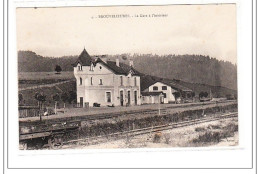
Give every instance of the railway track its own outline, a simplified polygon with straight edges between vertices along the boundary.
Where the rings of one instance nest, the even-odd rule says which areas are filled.
[[[173,108],[149,109],[138,110],[122,112],[112,113],[107,113],[99,115],[83,116],[60,119],[50,120],[45,120],[41,122],[19,122],[19,139],[21,144],[25,145],[23,149],[27,149],[27,143],[30,147],[34,148],[34,144],[39,144],[38,149],[45,148],[46,142],[41,140],[49,139],[48,144],[50,148],[57,147],[61,144],[68,144],[78,142],[86,142],[89,144],[94,144],[91,142],[98,142],[99,143],[103,141],[107,142],[107,141],[122,137],[133,136],[155,132],[175,128],[182,127],[194,124],[221,119],[227,118],[232,116],[232,114],[217,116],[221,113],[216,114],[216,112],[222,112],[226,109],[213,112],[214,117],[210,116],[205,117],[201,117],[201,115],[204,115],[204,108],[207,114],[212,113],[212,110],[206,111],[208,104],[204,104],[205,107],[201,107],[201,104],[197,106],[190,106],[189,112],[179,116],[178,117],[179,113],[183,113],[186,111],[185,109],[177,110]],[[122,121],[121,118],[125,118],[123,120],[139,118],[137,119],[146,119],[147,115],[149,117],[159,116],[161,117],[168,116],[172,117],[169,124],[139,129],[135,129],[134,125],[129,127],[128,131],[119,132],[107,134],[110,130],[109,129],[105,131],[105,135],[85,137],[82,139],[80,139],[81,129],[86,124],[92,125],[96,124],[95,120],[104,120],[104,124],[107,121],[104,119],[114,119],[115,122]],[[195,111],[194,115],[192,110]],[[69,137],[72,136],[73,140]],[[214,108],[213,104],[211,107]],[[78,137],[74,137],[75,135]]]
[[[218,105],[216,103],[212,102],[208,103],[195,103],[188,105],[181,106],[177,105],[173,106],[168,106],[164,108],[158,109],[145,109],[139,110],[125,111],[109,113],[96,114],[90,115],[85,115],[73,117],[69,117],[59,118],[55,119],[55,118],[47,120],[44,120],[45,124],[53,123],[51,124],[58,123],[64,121],[89,121],[100,120],[123,117],[125,116],[130,117],[134,116],[138,114],[142,114],[143,116],[147,115],[151,116],[156,115],[161,115],[161,116],[165,115],[170,114],[176,110],[177,109],[182,109],[190,107],[191,108],[195,108],[201,106],[201,107],[215,104]],[[23,126],[35,124],[42,124],[42,122],[38,121],[29,122],[25,121],[19,121],[20,125]],[[217,103],[220,104],[225,103],[229,103],[233,104],[233,102],[229,102],[225,101],[226,102]],[[63,119],[62,121],[59,119]]]
[[[127,136],[131,137],[139,135],[149,134],[157,132],[159,132],[172,129],[177,128],[203,123],[220,120],[238,117],[238,113],[237,112],[233,112],[233,113],[224,114],[215,116],[209,116],[198,119],[193,119],[191,120],[174,123],[170,123],[168,124],[150,127],[140,129],[136,129],[128,131],[114,133],[102,136],[91,137],[82,139],[72,140],[64,142],[63,144],[83,143],[90,144],[95,144],[105,142],[107,142],[108,139],[112,140],[113,139],[119,139],[126,138]]]

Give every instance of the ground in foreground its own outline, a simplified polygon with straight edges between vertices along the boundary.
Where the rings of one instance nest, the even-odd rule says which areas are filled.
[[[80,143],[77,145],[66,145],[62,148],[78,149],[99,149],[110,148],[108,149],[117,148],[155,148],[159,147],[163,148],[172,147],[196,147],[219,146],[238,146],[238,118],[231,118],[223,120],[209,122],[180,128],[177,128],[165,131],[143,135],[135,136],[133,137],[129,136],[126,138],[113,141],[107,141],[107,142],[94,145],[85,145],[84,143]]]

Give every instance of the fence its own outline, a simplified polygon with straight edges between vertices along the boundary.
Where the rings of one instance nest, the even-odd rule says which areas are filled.
[[[21,118],[28,117],[32,117],[39,116],[40,112],[39,106],[19,106],[19,117]]]

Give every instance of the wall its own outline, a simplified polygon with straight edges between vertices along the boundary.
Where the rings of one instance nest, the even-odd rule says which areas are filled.
[[[135,105],[134,95],[134,91],[137,91],[137,105],[141,105],[140,92],[140,78],[139,76],[132,76],[129,74],[128,76],[122,75],[117,75],[115,74],[105,66],[102,64],[98,63],[91,71],[89,66],[82,66],[82,70],[78,70],[78,67],[74,67],[74,74],[77,80],[77,102],[80,103],[80,97],[84,97],[84,103],[87,101],[92,108],[93,103],[99,103],[103,106],[110,105],[114,104],[114,106],[120,106],[120,97],[119,99],[120,90],[124,90],[124,106],[126,106],[128,101],[127,92],[129,89],[130,93],[130,99],[131,97],[130,105]],[[111,92],[111,103],[106,103],[106,95],[105,95],[107,91]],[[123,85],[121,86],[120,76],[124,77],[123,78]],[[84,85],[79,85],[81,76]],[[102,86],[100,83],[100,79],[102,79]],[[136,87],[134,79],[136,77]],[[92,77],[92,83],[90,82]]]
[[[161,92],[166,93],[166,98],[164,98],[164,103],[175,102],[175,98],[173,94],[172,94],[174,91],[171,87],[167,85],[160,82],[156,82],[156,83],[150,86],[148,90],[150,91],[148,92],[158,92],[163,91]],[[167,90],[162,90],[162,86],[167,86]],[[153,90],[153,87],[156,86],[158,87],[158,90]]]
[[[130,91],[130,105],[135,105],[134,92],[135,91],[137,91],[137,105],[141,105],[140,90],[140,77],[138,76],[133,76],[130,74],[126,75],[128,76],[122,75],[114,75],[115,91],[115,104],[116,106],[120,106],[121,105],[120,100],[120,91],[123,91],[124,104],[122,105],[127,106],[128,104],[128,91]],[[121,84],[121,76],[123,79],[123,84]],[[136,77],[136,87],[134,80]]]
[[[160,97],[158,96],[142,96],[141,100],[142,104],[156,104],[160,103]]]

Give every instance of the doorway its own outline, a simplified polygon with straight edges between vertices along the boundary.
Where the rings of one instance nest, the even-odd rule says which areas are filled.
[[[130,105],[131,100],[130,95],[130,91],[128,91],[128,105]]]
[[[120,105],[123,106],[124,104],[123,91],[120,91]]]
[[[137,105],[137,91],[134,91],[134,95],[135,105]]]
[[[80,107],[83,107],[83,97],[80,97]]]

